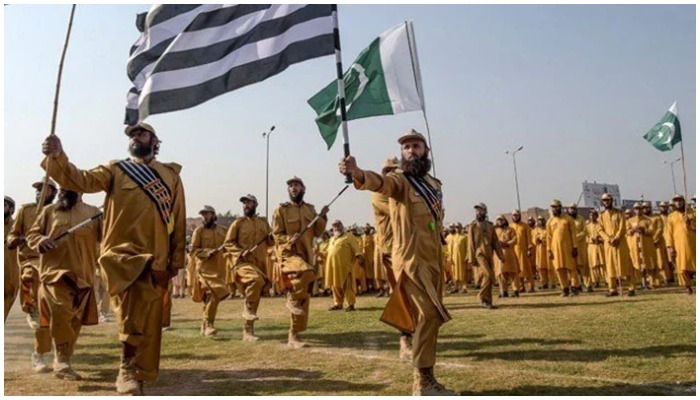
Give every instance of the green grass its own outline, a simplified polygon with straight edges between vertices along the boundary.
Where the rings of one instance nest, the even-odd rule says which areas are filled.
[[[473,293],[445,297],[453,319],[441,329],[436,374],[443,383],[465,395],[695,395],[696,299],[673,288],[638,293],[636,298],[607,298],[600,292],[562,299],[553,290],[495,301],[499,308],[491,311],[479,308]],[[226,300],[220,305],[217,338],[204,338],[199,335],[201,307],[189,300],[175,299],[172,331],[164,333],[160,376],[157,383],[145,386],[147,395],[410,395],[413,370],[410,364],[398,361],[398,334],[378,320],[386,300],[363,296],[358,299],[358,312],[325,311],[332,301],[328,298],[312,298],[309,330],[301,337],[312,345],[308,349],[292,350],[285,347],[289,319],[282,298],[262,299],[256,332],[262,340],[254,344],[241,341],[241,300]],[[82,382],[63,382],[50,375],[38,376],[31,372],[29,360],[32,348],[32,335],[16,303],[5,327],[5,395],[113,395],[120,349],[114,323],[84,328],[73,361],[74,368],[86,376]]]

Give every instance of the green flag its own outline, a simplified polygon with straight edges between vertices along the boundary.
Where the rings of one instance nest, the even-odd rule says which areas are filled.
[[[670,151],[678,143],[682,141],[680,123],[678,117],[677,108],[677,104],[675,101],[668,111],[664,115],[660,121],[655,125],[644,135],[644,139],[657,149],[661,151]]]
[[[421,81],[410,22],[405,22],[383,33],[362,51],[344,75],[347,120],[351,120],[381,115],[387,115],[422,109],[423,102]],[[322,136],[330,150],[336,138],[338,129],[341,123],[338,94],[337,81],[334,81],[307,101],[317,114],[316,123]]]

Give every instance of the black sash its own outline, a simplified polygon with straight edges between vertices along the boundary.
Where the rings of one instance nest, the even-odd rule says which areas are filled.
[[[442,192],[438,189],[434,188],[423,178],[418,178],[405,175],[408,180],[419,196],[423,199],[435,220],[437,222],[442,221]]]
[[[157,171],[143,164],[137,163],[129,159],[117,162],[118,167],[141,188],[154,203],[161,217],[167,228],[168,234],[172,233],[174,227],[174,223],[172,217],[172,193],[170,189],[162,180]]]

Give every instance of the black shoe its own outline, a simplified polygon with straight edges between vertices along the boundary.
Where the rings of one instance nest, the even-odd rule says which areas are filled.
[[[535,293],[535,291],[534,287],[531,287],[528,291],[528,293]]]
[[[692,295],[693,293],[693,292],[692,288],[688,287],[687,289],[686,287],[685,293],[689,295]]]
[[[496,309],[497,307],[490,303],[485,301],[482,301],[481,306],[486,309]]]
[[[579,287],[572,287],[571,290],[571,294],[575,296],[579,295],[580,291]]]
[[[514,291],[514,297],[519,297],[519,291]]]
[[[594,292],[593,287],[587,287],[587,293],[592,293]]]
[[[619,293],[615,290],[611,291],[609,291],[606,295],[606,297],[614,297],[619,296]]]
[[[481,286],[479,285],[475,285],[475,289],[477,290],[480,290],[481,288]]]
[[[332,311],[341,310],[343,309],[342,306],[338,305],[334,305],[330,307],[329,306],[328,311]]]
[[[355,305],[350,305],[344,310],[347,312],[351,312],[356,311],[356,310],[354,306]]]
[[[561,297],[568,297],[570,294],[570,289],[567,287],[565,287],[562,292],[561,295]]]
[[[628,291],[628,297],[635,297],[636,295],[634,290],[630,290],[632,291]]]
[[[508,291],[504,291],[506,292],[503,292],[503,296],[504,298],[508,298],[509,296],[509,295]]]
[[[547,284],[543,284],[540,288],[540,290],[544,290],[549,289],[548,285]]]

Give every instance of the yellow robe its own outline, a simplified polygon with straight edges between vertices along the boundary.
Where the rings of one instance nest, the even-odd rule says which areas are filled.
[[[506,273],[517,274],[518,272],[518,261],[515,250],[517,239],[516,232],[509,226],[505,228],[496,227],[495,231],[501,246],[504,257],[504,262],[501,261],[500,258],[494,255],[495,274],[498,275]],[[503,245],[504,242],[507,246],[507,247]]]
[[[12,227],[13,221],[11,217],[5,219],[4,236],[5,243],[4,244],[4,306],[5,312],[4,317],[6,321],[9,312],[16,298],[19,287],[19,267],[17,261],[17,253],[16,249],[9,250],[7,237]]]
[[[468,274],[467,268],[472,268],[467,266],[467,256],[468,240],[466,234],[458,233],[453,236],[451,253],[452,271],[452,279],[456,282],[467,282]]]
[[[344,232],[340,237],[332,237],[328,246],[327,269],[327,274],[325,278],[325,286],[329,288],[334,287],[343,287],[350,278],[353,292],[357,290],[355,282],[354,270],[355,260],[358,255],[362,254],[357,241],[351,233]]]
[[[586,226],[587,234],[587,251],[589,266],[594,267],[601,266],[605,264],[603,244],[598,242],[601,238],[599,233],[600,227],[600,223],[593,223],[589,221]]]
[[[532,267],[530,264],[530,260],[527,254],[528,250],[532,251],[532,231],[528,224],[522,221],[519,222],[514,222],[510,224],[510,228],[513,229],[516,234],[517,243],[514,247],[518,266],[518,271],[521,275],[521,277],[532,276]]]
[[[656,269],[656,250],[654,244],[654,222],[651,218],[642,215],[630,218],[627,222],[627,235],[633,239],[634,246],[631,250],[631,258],[633,267],[638,270],[645,269],[650,271]],[[639,233],[631,234],[631,229],[636,226],[644,228],[644,233]]]
[[[577,248],[576,239],[575,222],[570,216],[563,214],[558,217],[553,216],[548,220],[546,225],[547,235],[547,249],[553,256],[549,260],[554,269],[567,269],[571,271],[575,271],[577,265],[572,253],[573,248]]]
[[[696,214],[693,212],[688,212],[686,221],[686,214],[675,210],[668,218],[668,235],[669,239],[667,246],[674,248],[676,252],[675,264],[677,271],[695,272],[696,268]]]
[[[330,241],[328,238],[317,245],[316,251],[317,257],[316,259],[317,263],[317,278],[325,280],[325,276],[327,276],[327,264],[328,248]],[[325,284],[323,287],[326,288]]]
[[[631,262],[628,244],[626,234],[626,220],[622,211],[616,209],[612,209],[601,212],[600,221],[600,228],[599,233],[604,241],[605,264],[608,275],[608,279],[614,279],[620,276],[624,277],[631,275]],[[616,246],[611,243],[612,239],[617,241]]]
[[[578,214],[575,220],[574,218],[574,223],[576,235],[576,246],[578,250],[578,255],[576,259],[576,264],[583,269],[582,273],[584,276],[589,275],[589,271],[587,245],[587,231],[586,227],[587,223],[584,217]]]
[[[41,302],[40,307],[41,323],[42,327],[49,327],[49,315],[53,314],[54,319],[58,317],[54,306],[65,310],[62,315],[68,317],[69,321],[62,321],[66,326],[70,326],[70,318],[73,312],[80,310],[82,315],[76,315],[83,325],[93,325],[98,323],[97,303],[94,294],[95,272],[95,261],[98,257],[97,250],[102,228],[100,218],[80,228],[57,242],[57,248],[40,255],[39,274],[42,286],[55,285],[62,281],[68,283],[71,295],[76,303],[51,305],[46,304],[46,300]],[[79,201],[71,210],[60,210],[56,204],[45,207],[39,215],[26,236],[28,245],[38,253],[38,245],[46,237],[55,237],[81,222],[98,214],[100,209]],[[52,335],[55,339],[57,332],[52,327]],[[54,309],[50,314],[48,308]]]
[[[546,228],[540,227],[536,227],[533,231],[533,244],[535,247],[535,262],[538,269],[549,269],[550,263],[547,247],[547,233]]]
[[[364,234],[362,237],[362,251],[364,258],[364,267],[365,275],[367,279],[375,279],[374,271],[375,273],[374,260],[374,252],[376,244],[375,244],[373,235]]]
[[[654,235],[653,237],[656,255],[657,265],[665,274],[669,268],[668,263],[669,263],[666,240],[666,224],[665,219],[660,215],[654,214],[650,216],[653,222]]]
[[[226,236],[226,228],[215,224],[212,228],[198,227],[193,232],[191,245],[192,247],[191,255],[195,260],[195,268],[199,283],[204,290],[208,291],[219,300],[226,298],[230,293],[226,282],[227,270],[227,262],[223,251],[214,251],[223,244]]]

